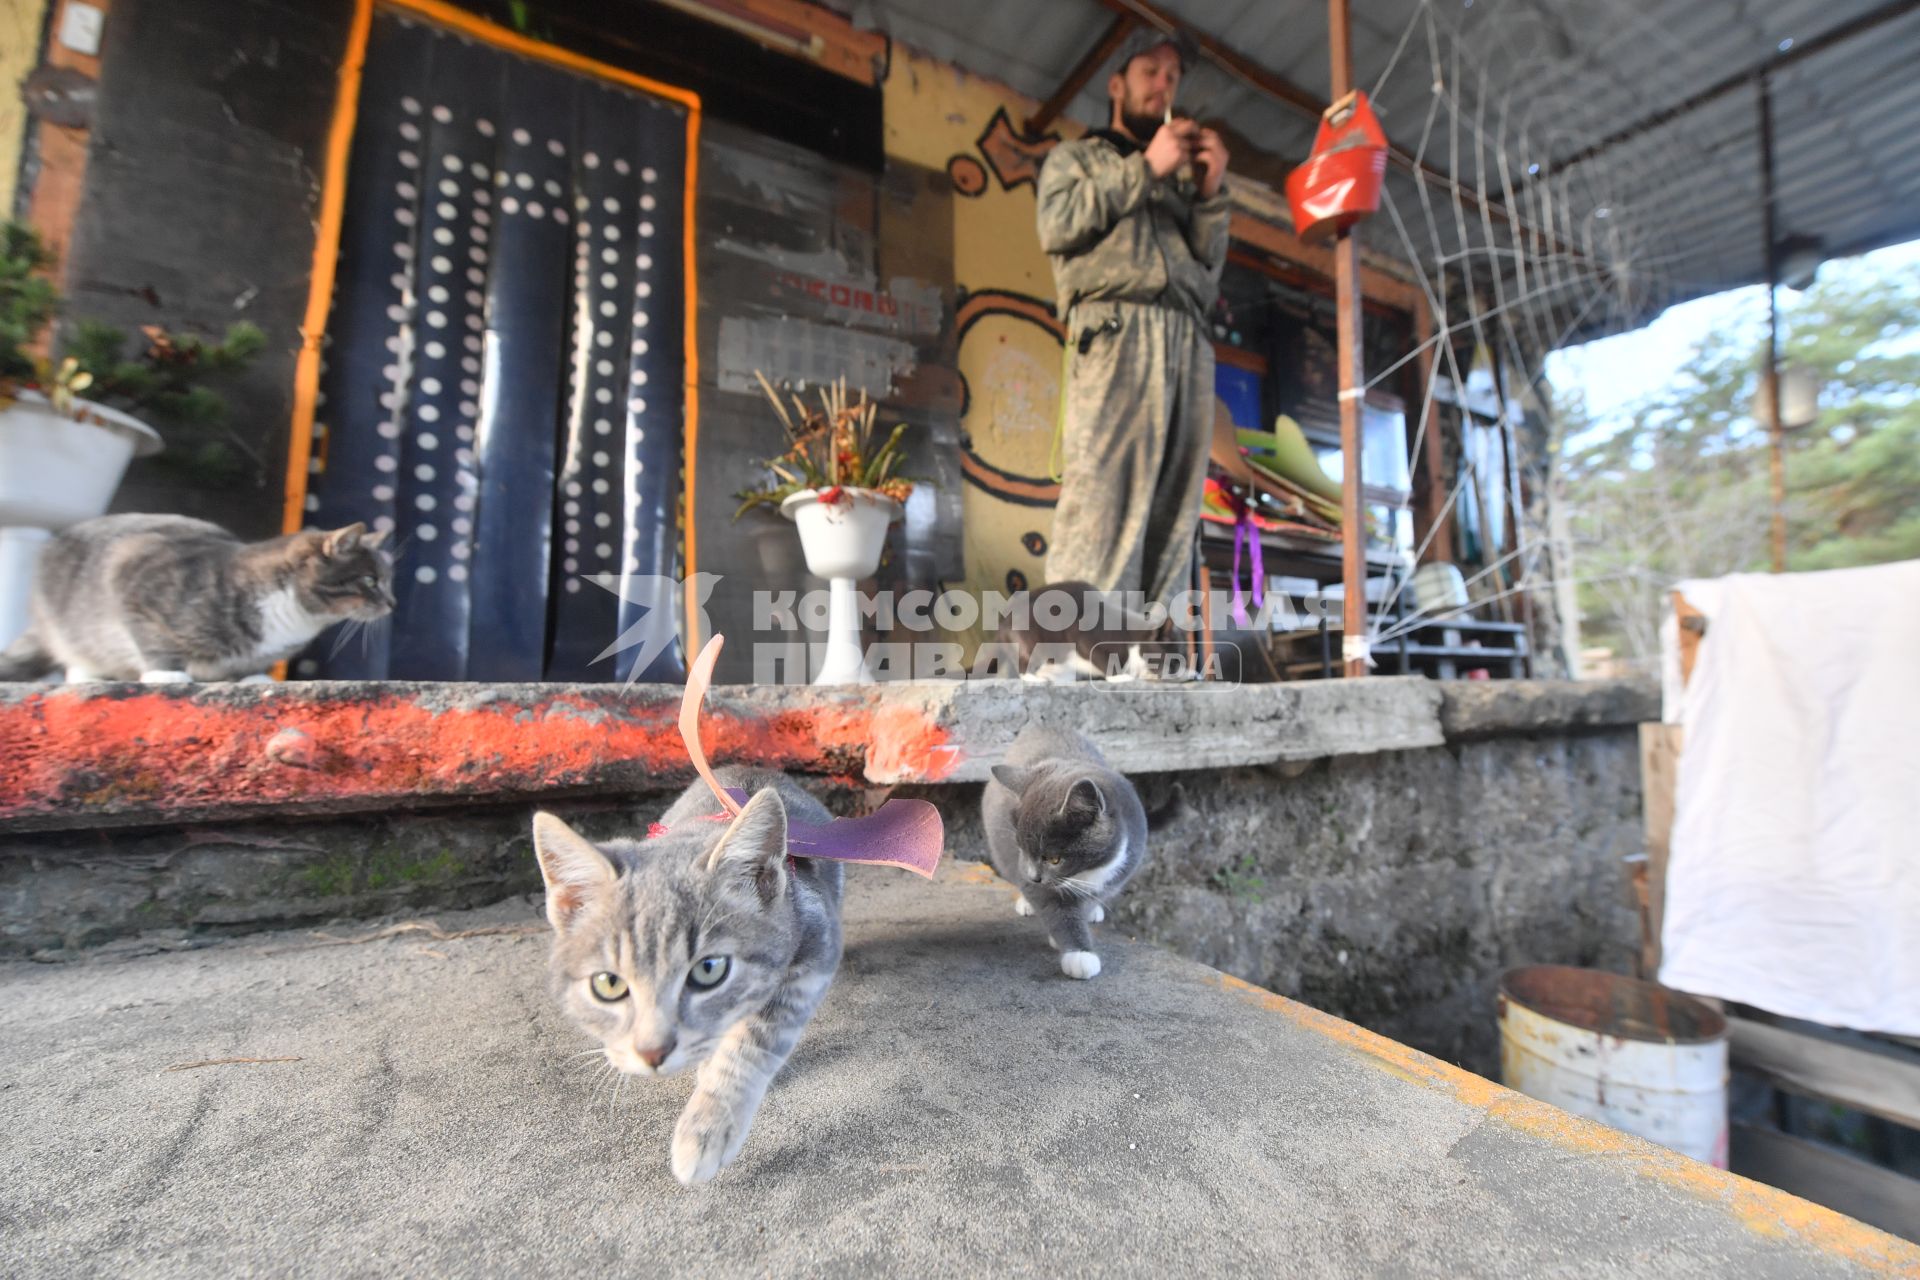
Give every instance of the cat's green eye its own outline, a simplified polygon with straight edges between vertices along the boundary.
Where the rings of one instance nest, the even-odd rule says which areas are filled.
[[[590,987],[595,997],[605,1002],[616,1002],[626,997],[628,993],[628,984],[624,979],[614,973],[602,971],[594,974],[590,980]]]
[[[720,956],[708,956],[697,961],[690,971],[688,980],[691,985],[697,988],[708,989],[718,986],[729,974],[731,962],[730,957]]]
[[[379,585],[378,581],[374,576],[362,577],[360,585],[367,591],[371,592],[377,590]]]
[[[1043,862],[1050,866],[1057,866],[1061,864],[1063,860],[1061,856],[1050,856],[1042,859]]]

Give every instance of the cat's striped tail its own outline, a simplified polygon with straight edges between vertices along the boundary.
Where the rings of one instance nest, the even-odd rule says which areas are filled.
[[[56,669],[54,659],[46,650],[31,627],[0,654],[0,683],[35,681]]]

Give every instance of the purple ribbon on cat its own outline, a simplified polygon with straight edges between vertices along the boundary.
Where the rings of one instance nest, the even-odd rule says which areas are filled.
[[[923,800],[889,799],[874,813],[860,818],[836,818],[822,825],[788,819],[788,856],[896,866],[933,879],[944,847],[944,827],[937,807]],[[699,733],[699,712],[725,637],[713,635],[690,668],[679,718],[679,729],[693,765],[724,808],[715,818],[731,818],[742,810],[750,797],[738,788],[721,788],[705,756]]]
[[[1237,494],[1232,496],[1236,517],[1233,548],[1232,576],[1233,590],[1230,613],[1235,622],[1243,628],[1252,625],[1246,609],[1241,581],[1242,543],[1250,550],[1251,590],[1252,603],[1257,607],[1263,605],[1265,580],[1262,543],[1248,503]]]

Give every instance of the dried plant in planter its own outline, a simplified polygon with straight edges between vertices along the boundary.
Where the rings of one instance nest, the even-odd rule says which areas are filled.
[[[789,448],[779,456],[762,462],[773,483],[736,494],[741,502],[735,517],[759,506],[777,507],[793,494],[815,489],[828,504],[839,500],[842,490],[867,490],[904,503],[917,482],[896,473],[903,457],[902,441],[909,424],[898,423],[876,449],[873,442],[878,408],[862,390],[857,400],[850,399],[844,377],[832,387],[820,390],[818,409],[808,405],[798,394],[791,394],[791,407],[785,405],[765,376],[756,370],[756,376],[788,436]]]

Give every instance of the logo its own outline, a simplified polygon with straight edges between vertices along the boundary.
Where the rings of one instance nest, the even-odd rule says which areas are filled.
[[[1243,670],[1242,642],[1253,636],[1311,625],[1311,619],[1338,617],[1339,601],[1305,598],[1300,613],[1283,595],[1270,591],[1258,614],[1233,613],[1223,592],[1208,601],[1189,591],[1163,604],[1133,593],[1076,591],[1056,587],[1016,593],[915,590],[856,594],[839,643],[857,646],[868,670],[878,681],[1011,679],[1055,683],[1091,682],[1113,693],[1174,689],[1217,691],[1239,686]],[[626,682],[677,682],[684,677],[678,649],[689,620],[702,637],[715,633],[707,606],[724,575],[701,572],[686,580],[662,575],[584,575],[585,580],[619,598],[619,632],[592,662],[614,661],[615,678]],[[750,666],[755,683],[805,684],[825,666],[835,617],[830,591],[758,590],[751,595],[749,634],[729,637]]]
[[[655,668],[680,640],[680,611],[685,608],[688,586],[693,587],[693,620],[700,636],[714,634],[705,607],[722,575],[701,572],[686,580],[662,575],[583,575],[585,580],[617,596],[624,605],[619,614],[625,629],[591,661],[596,664],[609,658],[633,652],[625,683],[662,680],[664,674]]]

